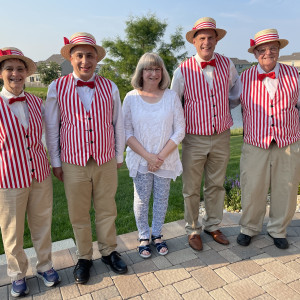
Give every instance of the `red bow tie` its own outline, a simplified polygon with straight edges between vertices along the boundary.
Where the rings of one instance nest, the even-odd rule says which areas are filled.
[[[268,77],[272,79],[275,79],[276,77],[275,72],[272,72],[268,73],[258,74],[258,78],[261,82],[264,78]]]
[[[208,65],[215,67],[216,67],[215,59],[212,60],[207,62],[201,62],[201,67],[202,69],[206,68],[207,64]]]
[[[24,101],[26,100],[26,97],[24,96],[22,97],[10,98],[9,100],[9,104],[14,104],[12,103]]]
[[[92,89],[96,86],[95,85],[93,81],[86,82],[79,80],[77,82],[77,86],[79,87],[86,86]]]

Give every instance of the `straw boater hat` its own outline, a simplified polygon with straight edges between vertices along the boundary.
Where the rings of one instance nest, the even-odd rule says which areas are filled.
[[[25,57],[21,50],[18,49],[13,47],[8,47],[0,49],[0,63],[5,60],[10,59],[17,59],[22,60],[25,64],[27,68],[28,76],[34,74],[36,70],[36,65],[34,62],[34,61],[27,57]]]
[[[197,31],[204,29],[212,29],[216,31],[217,35],[217,39],[218,41],[222,39],[226,34],[226,30],[218,28],[216,28],[216,22],[213,18],[207,17],[203,17],[196,21],[196,22],[194,25],[192,30],[187,32],[186,34],[186,38],[188,42],[193,43],[193,39]]]
[[[280,43],[280,47],[279,48],[281,49],[288,45],[288,40],[284,39],[279,39],[279,37],[278,33],[276,29],[267,29],[260,31],[255,35],[254,40],[250,39],[250,47],[248,50],[249,53],[253,53],[253,50],[258,46],[265,43],[277,41]]]
[[[106,54],[104,48],[96,44],[96,41],[93,35],[90,34],[85,32],[79,32],[72,35],[69,40],[65,37],[64,40],[65,46],[61,48],[61,53],[64,58],[68,60],[70,60],[70,52],[73,47],[80,45],[89,45],[95,48],[95,49],[97,53],[97,60],[98,62],[104,58]]]

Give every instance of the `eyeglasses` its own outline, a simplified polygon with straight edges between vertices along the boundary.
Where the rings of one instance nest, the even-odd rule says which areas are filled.
[[[144,68],[144,71],[148,73],[152,73],[153,72],[157,73],[161,72],[162,69],[160,68]]]
[[[260,55],[264,55],[267,51],[268,49],[271,53],[275,54],[273,53],[278,53],[279,49],[278,47],[265,47],[267,48],[263,48],[257,49],[257,50],[259,54]]]

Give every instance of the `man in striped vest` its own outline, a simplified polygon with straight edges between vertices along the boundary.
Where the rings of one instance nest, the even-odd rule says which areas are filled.
[[[109,264],[116,273],[127,273],[127,267],[116,250],[116,236],[115,219],[117,215],[115,200],[115,195],[117,187],[117,168],[121,167],[123,160],[123,153],[125,145],[124,130],[119,92],[116,85],[111,81],[95,74],[97,63],[106,56],[104,48],[96,44],[96,40],[91,34],[80,32],[71,36],[70,40],[64,37],[65,45],[60,51],[64,58],[70,61],[73,67],[73,73],[59,78],[50,84],[45,107],[46,133],[46,140],[54,174],[58,179],[64,182],[66,196],[68,203],[69,215],[76,241],[78,262],[74,270],[75,283],[86,283],[89,278],[93,252],[91,222],[90,218],[91,198],[93,199],[98,247],[104,263]]]
[[[189,245],[196,250],[202,250],[202,242],[200,236],[202,226],[198,220],[200,200],[200,192],[203,170],[205,175],[204,192],[204,198],[206,213],[203,219],[204,231],[213,237],[216,242],[226,245],[230,243],[218,228],[223,216],[223,210],[225,191],[223,186],[230,152],[229,146],[230,138],[230,128],[233,124],[229,102],[238,100],[240,95],[240,81],[234,65],[230,59],[214,52],[217,42],[225,36],[226,30],[216,28],[216,23],[214,19],[205,17],[198,20],[194,25],[193,29],[186,33],[186,39],[195,46],[197,54],[184,62],[174,72],[171,88],[177,92],[179,96],[184,98],[184,110],[186,122],[186,135],[182,143],[183,183],[183,193],[185,204],[185,211],[186,231],[188,235]]]
[[[298,186],[300,181],[300,131],[299,114],[300,108],[299,85],[299,77],[298,70],[294,67],[278,63],[279,49],[284,48],[289,42],[284,39],[279,39],[277,29],[265,29],[256,34],[254,40],[250,40],[250,47],[247,52],[253,53],[259,64],[243,72],[241,76],[242,86],[241,103],[243,111],[244,137],[240,167],[241,175],[242,205],[243,213],[240,220],[241,232],[238,236],[237,241],[241,246],[249,246],[251,238],[261,232],[264,218],[266,212],[267,196],[270,190],[270,205],[269,220],[267,226],[267,232],[273,239],[275,246],[283,250],[289,247],[286,237],[286,229],[294,214],[296,206]]]
[[[0,213],[0,225],[7,262],[7,273],[12,282],[11,295],[17,297],[26,295],[29,291],[25,278],[28,267],[28,260],[23,249],[23,242],[25,218],[26,214],[33,244],[37,257],[37,276],[41,277],[46,286],[50,287],[58,283],[60,279],[56,271],[52,268],[51,247],[52,193],[52,181],[46,151],[42,143],[42,119],[44,112],[43,101],[39,98],[24,91],[23,89],[26,77],[36,72],[36,66],[34,62],[23,54],[19,49],[12,47],[0,49],[0,77],[5,84],[0,94]]]

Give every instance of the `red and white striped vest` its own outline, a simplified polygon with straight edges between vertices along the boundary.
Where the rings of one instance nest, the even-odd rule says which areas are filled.
[[[230,128],[234,124],[230,113],[228,96],[229,94],[229,82],[230,60],[222,55],[215,53],[216,65],[214,70],[213,89],[210,88],[199,65],[194,57],[192,57],[180,65],[182,74],[184,78],[185,89],[184,90],[184,109],[186,124],[186,133],[190,134],[205,135],[213,135],[215,132],[219,134]]]
[[[113,121],[113,110],[112,85],[110,81],[98,75],[95,76],[95,91],[93,100],[89,112],[86,111],[80,99],[75,87],[75,82],[72,74],[61,77],[56,81],[57,99],[60,108],[61,116],[60,142],[61,150],[61,160],[67,163],[83,166],[85,166],[89,158],[93,157],[97,164],[101,165],[115,157],[115,146]]]
[[[299,77],[297,69],[288,65],[280,64],[278,79],[279,84],[273,100],[270,99],[269,94],[262,81],[258,80],[258,71],[256,66],[244,71],[241,75],[242,86],[241,103],[243,111],[244,137],[244,141],[249,144],[262,148],[267,149],[274,138],[279,148],[284,147],[295,142],[300,139],[300,129],[298,109],[296,107],[299,94],[298,79]]]
[[[26,93],[25,94],[29,112],[29,125],[27,131],[22,125],[2,98],[0,97],[0,155],[1,162],[0,165],[0,188],[25,188],[30,186],[33,178],[35,178],[40,183],[50,175],[50,168],[45,149],[42,143],[42,117],[41,110],[42,100],[36,96]]]

